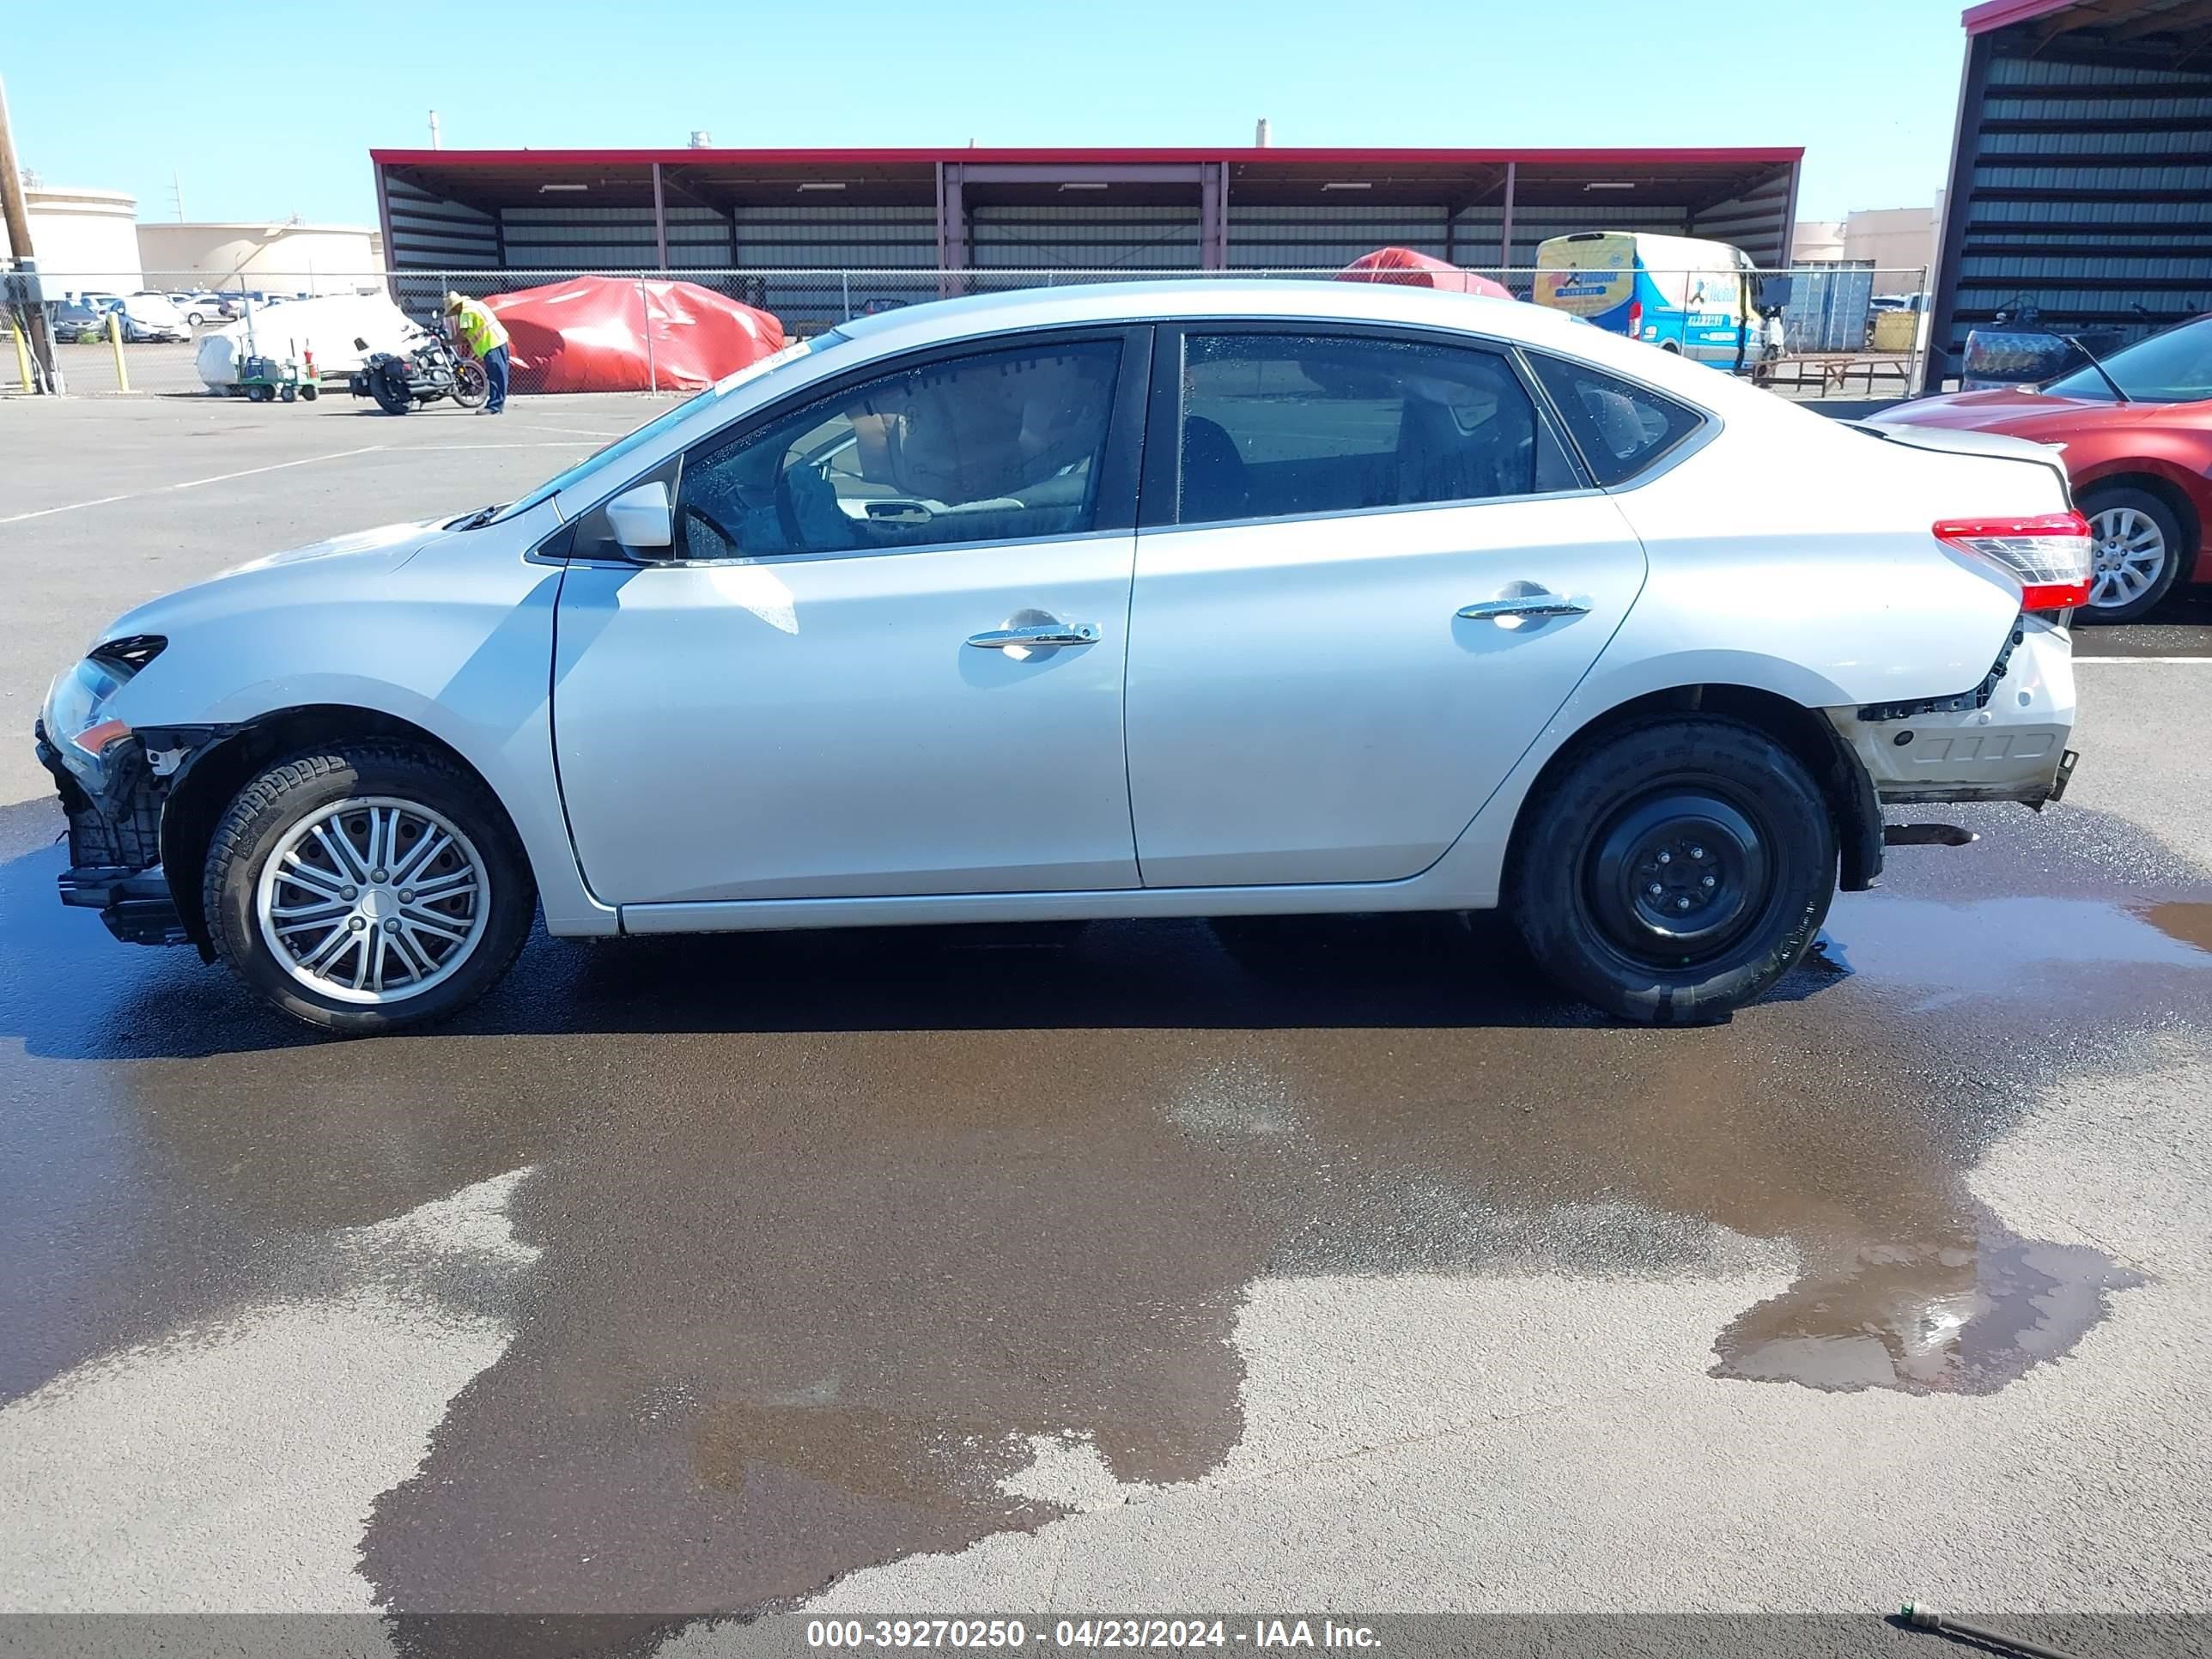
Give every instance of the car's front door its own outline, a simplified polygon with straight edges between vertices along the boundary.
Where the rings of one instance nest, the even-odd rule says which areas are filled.
[[[1561,705],[1623,619],[1644,580],[1643,548],[1613,503],[1579,471],[1551,417],[1506,355],[1474,344],[1308,325],[1262,328],[1197,325],[1160,331],[1132,616],[1127,715],[1132,802],[1142,878],[1147,887],[1382,882],[1417,875],[1445,851]]]
[[[553,697],[560,783],[579,858],[592,890],[614,904],[1126,888],[1137,884],[1121,718],[1147,330],[1022,337],[901,361],[807,394],[696,446],[667,470],[677,526],[672,557],[632,557],[611,542],[610,514],[583,517],[559,602]]]

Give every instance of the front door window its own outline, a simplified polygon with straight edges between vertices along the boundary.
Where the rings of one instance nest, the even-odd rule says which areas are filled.
[[[905,369],[842,391],[686,461],[677,505],[683,556],[692,560],[789,557],[1054,537],[1091,530],[1122,346],[1115,339],[1014,348]]]

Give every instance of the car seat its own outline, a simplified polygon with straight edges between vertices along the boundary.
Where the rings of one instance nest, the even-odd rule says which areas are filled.
[[[1229,433],[1217,422],[1200,416],[1188,416],[1183,421],[1179,516],[1184,521],[1218,521],[1242,518],[1249,514],[1249,472],[1246,463]]]

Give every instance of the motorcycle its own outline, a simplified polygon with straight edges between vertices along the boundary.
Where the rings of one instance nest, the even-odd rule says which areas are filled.
[[[400,352],[370,352],[362,369],[348,376],[349,390],[356,396],[370,396],[387,414],[405,415],[416,405],[449,398],[465,409],[478,409],[489,400],[489,380],[482,363],[459,352],[443,331],[418,331],[422,337],[406,342]],[[368,352],[367,340],[356,337],[356,349]]]

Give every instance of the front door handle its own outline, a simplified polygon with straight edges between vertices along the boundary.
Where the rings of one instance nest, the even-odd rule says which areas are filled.
[[[1592,601],[1586,598],[1564,596],[1540,591],[1475,603],[1462,607],[1455,614],[1459,618],[1474,620],[1587,615],[1593,608]]]
[[[1085,645],[1097,642],[1102,635],[1097,624],[1048,623],[993,629],[971,635],[965,643],[980,648],[1004,650],[1015,647]]]

